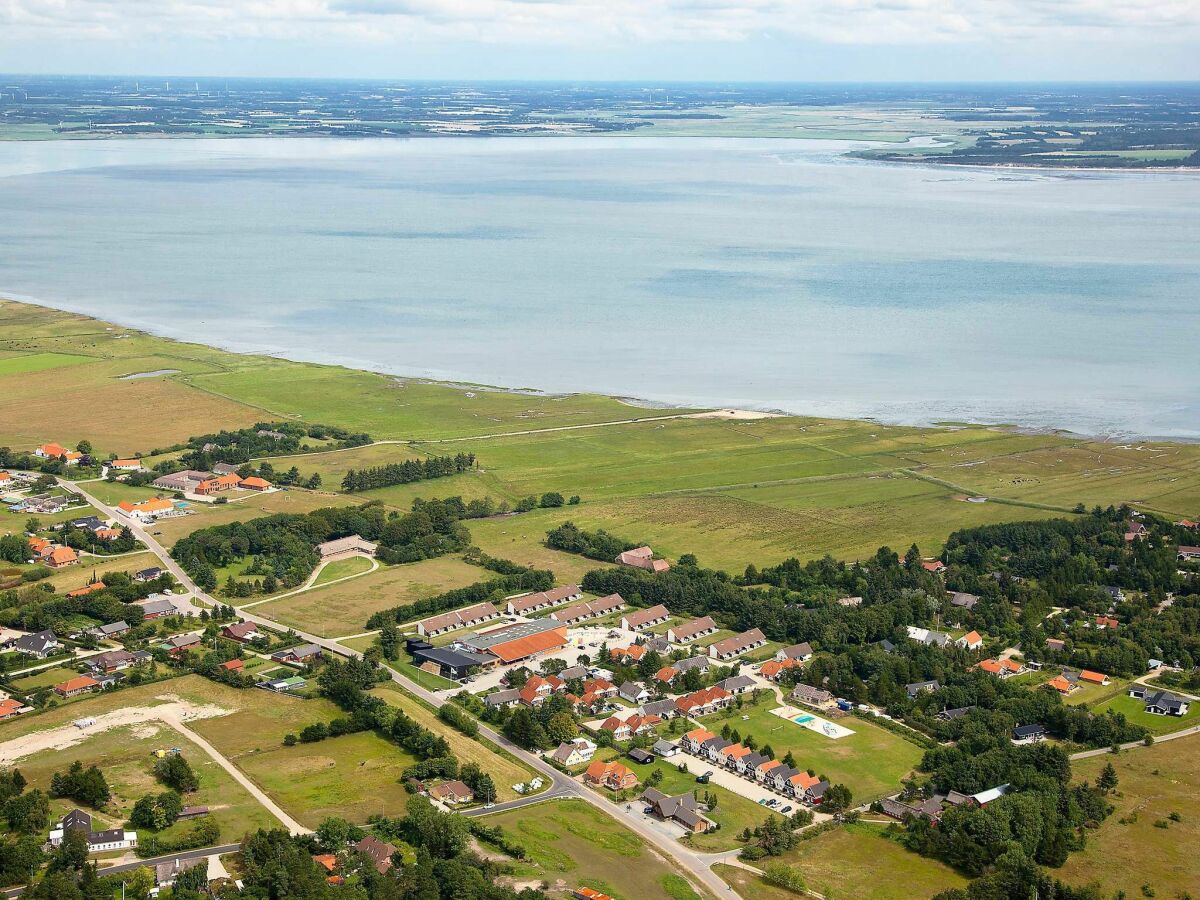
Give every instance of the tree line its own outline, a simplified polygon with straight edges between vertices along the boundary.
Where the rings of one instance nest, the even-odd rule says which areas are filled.
[[[390,486],[440,478],[463,473],[470,470],[475,464],[475,454],[460,453],[454,456],[438,456],[423,458],[416,458],[367,469],[347,471],[341,482],[342,489],[350,493]]]

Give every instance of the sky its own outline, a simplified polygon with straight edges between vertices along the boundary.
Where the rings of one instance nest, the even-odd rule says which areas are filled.
[[[0,71],[26,73],[570,80],[903,81],[1200,80],[1200,0],[299,0],[0,0]]]

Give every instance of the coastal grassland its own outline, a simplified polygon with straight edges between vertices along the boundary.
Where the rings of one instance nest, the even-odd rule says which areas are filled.
[[[1122,713],[1131,724],[1144,726],[1152,735],[1162,735],[1188,728],[1200,722],[1200,705],[1192,702],[1186,715],[1180,717],[1156,715],[1144,712],[1144,703],[1121,693],[1096,705],[1094,709],[1098,714],[1108,710]]]
[[[774,861],[791,866],[801,874],[808,889],[830,900],[850,900],[867,896],[884,900],[907,900],[911,898],[930,898],[944,890],[964,888],[969,880],[940,861],[923,857],[908,850],[888,835],[886,826],[861,822],[823,833],[802,843]],[[750,873],[731,868],[718,873],[746,898],[796,896],[770,885]],[[762,890],[764,885],[777,893]]]
[[[403,816],[408,796],[400,782],[402,772],[416,761],[413,756],[374,732],[360,732],[327,739],[317,743],[274,748],[238,757],[235,763],[291,815],[307,826],[314,828],[325,818],[338,815],[362,826],[370,815]]]
[[[1184,891],[1195,893],[1200,885],[1200,874],[1194,849],[1200,845],[1200,817],[1195,813],[1200,796],[1200,734],[1147,747],[1140,747],[1117,755],[1105,754],[1072,763],[1074,778],[1094,782],[1106,763],[1112,763],[1118,775],[1119,785],[1108,797],[1115,810],[1098,828],[1087,833],[1087,846],[1080,852],[1072,853],[1063,867],[1054,872],[1055,876],[1077,886],[1099,881],[1107,895],[1122,891],[1129,897],[1142,895],[1142,885],[1149,885],[1159,897],[1184,896]],[[1173,812],[1181,814],[1179,823],[1167,818]],[[1165,822],[1168,828],[1155,827],[1155,822]]]
[[[553,510],[539,510],[517,516],[500,517],[483,520],[473,520],[466,523],[470,531],[473,544],[492,556],[511,560],[519,564],[552,571],[560,584],[578,583],[589,570],[607,567],[605,563],[550,548],[544,545],[545,534],[548,529],[568,519],[580,506]]]
[[[755,703],[729,709],[701,719],[702,726],[718,734],[726,722],[744,738],[753,734],[759,746],[770,745],[780,760],[791,751],[800,770],[812,769],[833,783],[842,783],[851,789],[855,805],[870,802],[899,789],[901,780],[910,775],[919,762],[924,752],[922,748],[898,735],[857,717],[848,717],[840,722],[855,734],[834,740],[770,713],[780,704],[773,694]]]
[[[504,828],[516,842],[524,846],[528,854],[525,860],[514,862],[514,881],[547,881],[550,895],[557,898],[570,897],[574,888],[584,886],[599,890],[619,900],[695,900],[701,896],[685,882],[672,865],[648,847],[642,839],[596,808],[582,800],[557,800],[522,809],[487,816],[484,821]]]
[[[339,560],[335,560],[325,565],[320,571],[314,582],[314,586],[322,585],[332,581],[351,576],[364,574],[371,569],[372,562],[365,557],[356,556]]]
[[[321,636],[335,636],[358,633],[364,630],[366,621],[373,612],[483,580],[492,575],[487,570],[469,564],[456,556],[444,556],[412,563],[380,567],[377,571],[337,584],[317,587],[256,606],[255,611],[282,623]]]
[[[61,750],[42,751],[18,761],[17,766],[32,786],[47,791],[54,772],[66,771],[75,760],[97,765],[104,773],[114,797],[97,818],[116,826],[126,821],[136,800],[147,793],[158,793],[166,789],[153,777],[154,749],[179,747],[199,778],[200,789],[184,796],[184,804],[208,806],[221,828],[222,842],[234,842],[247,832],[262,828],[278,827],[278,821],[206,753],[194,745],[186,735],[160,723],[147,723],[136,726],[126,726],[88,736],[79,745]],[[168,840],[186,831],[191,824],[181,821],[156,835]],[[52,801],[52,812],[56,819],[77,805],[66,799]]]
[[[52,369],[93,361],[92,357],[68,354],[48,352],[6,356],[0,359],[0,377],[19,374],[28,375]]]
[[[426,440],[519,431],[634,418],[653,413],[598,395],[555,396],[497,391],[478,386],[451,386],[335,367],[256,359],[256,365],[231,372],[205,374],[187,377],[188,382],[209,391],[245,402],[282,416],[313,422],[329,422],[369,433],[376,439]]]
[[[425,728],[442,735],[450,745],[453,753],[460,761],[475,761],[492,777],[496,785],[498,802],[516,799],[519,795],[512,789],[512,785],[528,781],[532,776],[532,771],[521,765],[512,757],[497,751],[488,743],[466,736],[444,723],[425,706],[389,682],[371,690],[372,694],[401,709]]]
[[[302,514],[321,508],[359,505],[362,501],[348,495],[302,490],[291,489],[267,493],[244,493],[234,502],[222,504],[191,503],[191,514],[155,522],[150,528],[168,547],[195,530],[237,521],[246,521],[262,516],[281,513]]]

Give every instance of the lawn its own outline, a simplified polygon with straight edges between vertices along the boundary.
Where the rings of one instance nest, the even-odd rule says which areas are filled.
[[[88,481],[82,488],[102,503],[111,506],[115,506],[124,501],[137,502],[156,497],[175,497],[174,493],[147,486],[133,486],[120,482],[111,482],[106,480]]]
[[[360,732],[328,739],[317,743],[274,748],[238,757],[235,763],[291,815],[307,826],[314,828],[325,818],[339,816],[363,825],[369,816],[376,814],[391,816],[403,816],[408,795],[400,782],[403,771],[415,762],[415,758],[392,742],[372,732]]]
[[[719,733],[726,721],[744,737],[752,733],[761,746],[770,745],[779,759],[791,751],[800,769],[811,768],[834,783],[843,783],[851,789],[855,805],[866,803],[899,789],[901,780],[910,774],[924,754],[922,748],[861,718],[848,716],[838,722],[856,733],[835,741],[770,713],[780,705],[773,695],[755,705],[746,704],[741,710],[734,708],[700,720],[707,729]]]
[[[47,688],[75,677],[79,674],[76,670],[55,666],[29,675],[20,677],[14,680],[13,684],[18,690],[31,691]]]
[[[27,375],[52,369],[94,361],[93,357],[69,354],[51,353],[34,353],[0,358],[0,377],[19,374]]]
[[[884,827],[868,823],[858,823],[820,834],[773,861],[792,866],[801,873],[808,888],[830,900],[853,900],[860,897],[869,897],[881,900],[907,900],[911,898],[930,898],[942,891],[966,887],[967,879],[943,863],[923,857],[904,848],[899,842],[888,837]],[[777,896],[760,890],[759,880],[740,878],[733,882],[724,871],[720,873],[745,897],[753,898]],[[778,888],[772,888],[782,896],[796,896]]]
[[[319,586],[338,579],[361,574],[369,571],[372,567],[372,561],[364,557],[355,556],[330,562],[323,567],[314,582],[314,586]]]
[[[1072,763],[1075,777],[1093,782],[1106,763],[1113,763],[1120,783],[1108,799],[1115,809],[1099,828],[1088,833],[1086,849],[1070,856],[1067,863],[1053,874],[1066,882],[1080,886],[1098,881],[1107,897],[1123,890],[1128,897],[1142,896],[1142,885],[1148,885],[1161,897],[1182,897],[1185,891],[1195,894],[1200,886],[1200,870],[1194,849],[1200,845],[1200,816],[1195,812],[1200,801],[1200,736],[1195,735],[1145,748],[1139,748],[1116,755],[1105,754]],[[1182,814],[1178,824],[1167,817],[1174,812]],[[1165,822],[1168,828],[1155,827],[1155,822]]]
[[[316,588],[254,607],[257,612],[288,625],[322,636],[336,636],[363,632],[370,615],[378,610],[401,604],[495,576],[490,571],[465,563],[457,556],[445,556],[407,564],[381,567],[378,571],[338,584]]]
[[[489,816],[484,820],[491,825],[502,825],[513,839],[524,846],[528,854],[526,859],[514,864],[514,881],[547,881],[549,895],[559,898],[570,898],[572,889],[585,886],[601,891],[618,900],[696,900],[699,896],[663,858],[646,846],[642,839],[609,816],[582,800],[561,800]]]
[[[1077,687],[1071,694],[1064,697],[1064,703],[1071,705],[1082,705],[1093,706],[1125,694],[1131,679],[1113,678],[1107,686],[1079,681]]]
[[[390,704],[398,707],[424,727],[444,736],[450,745],[455,756],[464,761],[475,761],[494,778],[497,790],[497,800],[501,802],[518,798],[518,794],[512,789],[512,785],[528,781],[533,775],[532,771],[515,761],[515,759],[492,748],[490,744],[464,735],[439,720],[435,714],[390,683],[370,691]]]
[[[694,758],[685,758],[693,772],[679,773],[675,764],[661,760],[646,766],[631,763],[628,759],[620,760],[632,768],[643,785],[653,770],[663,771],[663,780],[656,788],[671,795],[698,792],[701,798],[706,791],[718,797],[717,807],[705,815],[721,827],[713,831],[684,838],[685,843],[703,852],[715,852],[739,848],[745,845],[736,838],[747,827],[753,829],[771,815],[770,811],[761,805],[716,784],[697,785],[695,772],[704,771]]]
[[[59,570],[54,570],[52,574],[38,583],[52,586],[56,592],[61,594],[74,589],[84,587],[96,575],[101,581],[110,572],[132,573],[146,568],[162,566],[156,555],[148,551],[142,551],[108,558],[103,557],[81,556],[78,564]]]
[[[1110,709],[1124,714],[1129,723],[1143,726],[1155,735],[1162,735],[1181,730],[1195,725],[1200,717],[1200,704],[1190,703],[1188,713],[1182,717],[1154,715],[1145,712],[1143,702],[1122,694],[1096,705],[1093,710],[1100,712]]]
[[[200,780],[200,789],[185,796],[186,805],[207,805],[221,827],[223,844],[239,840],[243,834],[261,827],[278,827],[278,821],[206,753],[193,745],[185,735],[160,723],[118,728],[87,737],[81,744],[62,750],[41,752],[19,761],[18,767],[31,785],[47,791],[51,775],[57,771],[66,771],[74,760],[97,765],[104,773],[114,797],[100,815],[104,821],[115,825],[126,820],[135,800],[148,793],[157,793],[164,789],[152,775],[154,749],[179,746]],[[56,800],[51,803],[56,818],[75,806],[70,800]],[[191,824],[182,822],[158,834],[166,839],[187,831]]]
[[[164,520],[150,526],[150,530],[169,546],[182,537],[198,529],[238,521],[245,521],[262,516],[283,513],[302,514],[321,508],[359,505],[362,501],[346,495],[300,490],[288,490],[259,494],[247,494],[236,502],[224,504],[192,504],[193,514]]]

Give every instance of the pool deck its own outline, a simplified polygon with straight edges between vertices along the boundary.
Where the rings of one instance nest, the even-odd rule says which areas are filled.
[[[782,706],[770,711],[775,715],[788,720],[799,726],[832,739],[839,739],[854,734],[854,731],[832,722],[808,711],[789,706]]]

